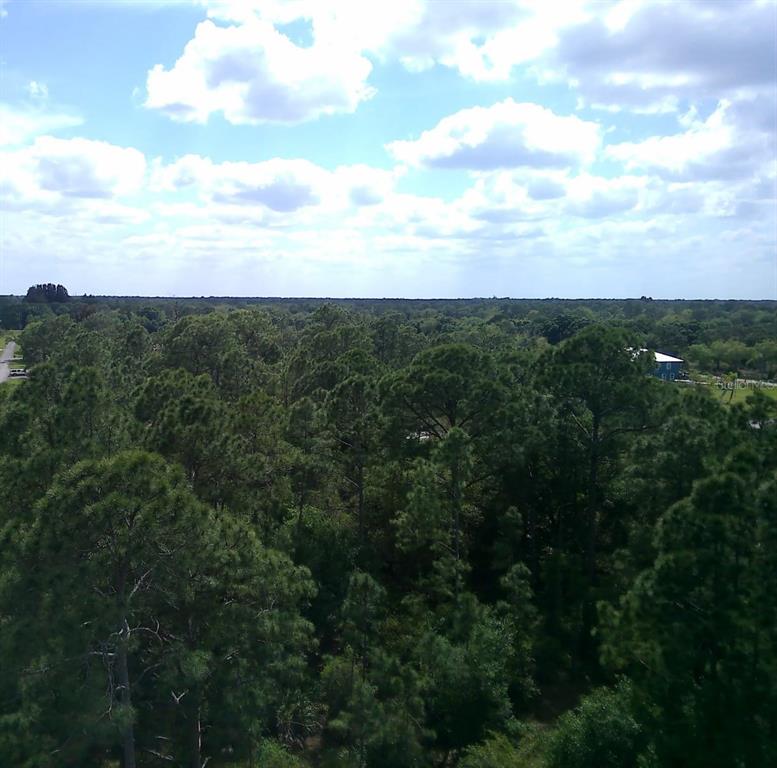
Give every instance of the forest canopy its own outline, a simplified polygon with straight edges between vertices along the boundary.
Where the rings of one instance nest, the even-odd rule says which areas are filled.
[[[0,721],[0,764],[22,767],[247,766],[408,768],[761,767],[777,752],[777,399],[774,387],[777,313],[770,302],[551,301],[191,300],[88,298],[26,314],[31,302],[7,299],[0,307],[2,322],[16,321],[29,380],[0,386]],[[652,356],[628,350],[659,350],[682,357],[688,381],[659,381]],[[737,399],[722,397],[730,370],[752,382]]]

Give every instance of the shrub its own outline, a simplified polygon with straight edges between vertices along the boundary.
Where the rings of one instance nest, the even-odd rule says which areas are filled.
[[[305,768],[306,764],[276,741],[272,740],[264,740],[259,748],[257,755],[257,764],[263,768]]]
[[[566,713],[559,719],[557,728],[549,740],[548,768],[636,768],[638,757],[643,745],[642,730],[632,715],[630,708],[631,689],[630,684],[623,682],[614,688],[600,688],[588,695],[574,711]]]
[[[493,733],[484,743],[473,746],[467,749],[460,763],[460,768],[518,768],[519,753],[511,741],[504,735],[500,733]]]

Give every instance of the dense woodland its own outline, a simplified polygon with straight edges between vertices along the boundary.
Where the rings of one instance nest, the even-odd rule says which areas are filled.
[[[0,765],[18,768],[78,767],[437,768],[758,768],[772,764],[777,750],[777,399],[756,390],[744,402],[724,403],[712,386],[659,382],[645,348],[682,356],[695,370],[761,379],[777,377],[777,302],[625,301],[360,301],[77,298],[53,303],[44,293],[0,300],[0,324],[16,330],[30,379],[0,386]]]

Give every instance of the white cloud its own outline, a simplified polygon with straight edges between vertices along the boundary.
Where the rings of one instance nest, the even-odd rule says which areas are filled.
[[[31,98],[34,99],[44,101],[48,99],[49,94],[47,84],[33,80],[28,84],[28,92]]]
[[[555,44],[559,28],[585,18],[582,0],[553,0],[540,4],[527,0],[460,0],[456,2],[425,2],[421,0],[395,0],[389,3],[366,3],[359,0],[200,0],[210,19],[197,26],[194,36],[170,70],[158,64],[148,72],[146,107],[161,110],[172,119],[184,122],[205,122],[212,113],[220,112],[233,124],[255,124],[265,122],[297,123],[328,114],[353,112],[360,102],[373,96],[374,90],[367,81],[373,67],[369,57],[381,61],[400,61],[410,71],[418,72],[437,64],[457,70],[462,75],[477,81],[508,80],[517,65],[533,60]],[[308,33],[304,42],[293,40],[300,29]]]
[[[524,167],[561,167],[587,163],[593,160],[601,142],[600,125],[572,116],[561,116],[542,106],[530,103],[517,103],[509,98],[488,108],[476,107],[462,110],[441,120],[435,127],[423,133],[417,140],[392,142],[386,148],[401,162],[435,168],[449,168],[479,170]]]
[[[218,203],[242,205],[262,205],[274,211],[286,213],[319,203],[326,183],[326,173],[316,165],[305,160],[289,160],[276,159],[258,163],[224,163],[212,166],[211,189],[212,199]]]
[[[152,189],[179,192],[190,188],[202,203],[209,204],[223,216],[225,207],[255,208],[274,213],[287,214],[320,204],[329,178],[329,173],[307,160],[274,159],[258,163],[240,162],[214,163],[211,159],[189,154],[166,166],[157,161],[152,176]],[[227,218],[243,218],[248,214],[226,211]]]
[[[447,67],[474,81],[506,81],[519,72],[533,75],[542,83],[564,80],[576,91],[582,103],[604,110],[651,114],[675,111],[696,100],[772,90],[777,73],[777,11],[773,2],[754,0],[731,2],[621,0],[605,3],[582,0],[464,0],[453,2],[412,0],[372,3],[355,0],[199,0],[211,19],[201,24],[171,70],[158,65],[148,73],[146,105],[180,121],[205,122],[212,113],[222,113],[230,123],[301,122],[328,114],[352,112],[375,92],[368,80],[374,62],[401,62],[408,70],[419,73],[436,65]]]
[[[730,254],[731,242],[717,239],[720,233],[738,234],[737,249],[753,270],[724,288],[741,295],[762,295],[763,254],[775,244],[768,217],[754,218],[748,206],[768,204],[775,177],[764,176],[758,184],[735,190],[723,182],[671,182],[647,175],[606,178],[570,169],[524,169],[475,173],[471,187],[454,200],[395,191],[396,173],[366,166],[345,166],[329,171],[306,161],[276,159],[259,163],[219,163],[191,154],[169,164],[156,160],[147,179],[144,210],[134,208],[122,198],[62,198],[62,192],[49,192],[56,200],[47,205],[30,198],[6,209],[6,240],[15,255],[14,279],[27,281],[23,255],[46,251],[68,264],[71,284],[81,280],[82,291],[107,290],[115,274],[123,292],[149,293],[152,289],[134,274],[152,273],[155,293],[359,295],[469,295],[494,292],[518,294],[602,295],[602,291],[658,295],[670,260],[684,254],[681,288],[674,271],[670,291],[718,293],[718,282],[703,282],[709,264],[725,263],[723,249]],[[68,216],[50,216],[54,210],[70,212]]]
[[[551,209],[551,205],[535,200],[530,194],[527,187],[530,182],[523,174],[503,171],[479,174],[472,186],[464,192],[458,201],[463,211],[474,219],[498,231],[502,227],[520,222],[537,221],[547,218]],[[565,182],[560,174],[548,175],[530,175],[531,182],[542,181],[562,186],[561,196],[565,195]]]
[[[285,159],[277,158],[260,162],[229,162],[215,163],[210,159],[195,155],[187,155],[169,164],[155,161],[151,181],[151,189],[160,192],[178,192],[192,189],[202,202],[231,207],[258,207],[284,216],[278,221],[288,221],[288,214],[310,208],[328,211],[343,210],[353,207],[376,205],[392,192],[396,178],[396,173],[364,165],[340,166],[332,172],[304,159]],[[221,212],[228,217],[236,215],[234,211]]]
[[[761,0],[739,0],[735,2],[691,0],[683,2],[624,0],[613,5],[608,13],[594,3],[586,20],[559,30],[557,44],[543,61],[543,65],[573,81],[577,91],[594,104],[645,111],[664,109],[671,105],[670,99],[732,98],[741,91],[772,92],[777,74],[777,5]]]
[[[530,16],[519,2],[484,0],[464,0],[455,3],[439,2],[418,2],[406,4],[413,8],[412,14],[406,13],[402,26],[384,26],[384,39],[372,49],[383,56],[399,59],[409,71],[420,71],[437,64],[456,69],[464,76],[477,80],[505,79],[514,64],[529,59],[550,42],[536,27],[533,34],[527,34],[528,27],[520,23],[529,20]]]
[[[767,130],[758,130],[745,102],[734,105],[723,99],[705,121],[698,120],[694,110],[680,119],[686,130],[677,134],[653,136],[636,142],[623,142],[608,146],[604,152],[608,157],[623,162],[627,169],[652,171],[667,177],[679,179],[733,179],[751,176],[767,164],[773,164],[775,157],[775,135]]]
[[[194,37],[186,46],[182,55],[170,70],[157,64],[148,74],[146,107],[160,110],[173,119],[185,122],[205,122],[212,113],[221,112],[228,121],[237,124],[256,124],[264,122],[295,123],[313,119],[321,115],[354,111],[359,102],[374,94],[366,82],[372,67],[371,62],[351,48],[318,42],[308,47],[298,46],[266,20],[253,18],[238,26],[218,26],[209,20],[198,24]]]
[[[583,0],[549,0],[539,3],[534,0],[458,0],[454,2],[430,2],[423,0],[395,0],[389,3],[371,3],[351,0],[201,0],[211,18],[243,24],[259,18],[281,26],[297,21],[309,22],[315,39],[366,53],[383,60],[399,60],[409,71],[418,72],[437,64],[458,70],[464,76],[478,81],[507,79],[516,65],[535,58],[555,43],[559,28],[585,18]]]
[[[20,146],[40,135],[78,126],[83,122],[79,116],[71,114],[53,112],[27,106],[14,106],[0,102],[0,146]]]
[[[16,207],[41,207],[56,213],[71,210],[70,202],[81,200],[105,200],[138,192],[143,185],[146,165],[144,155],[136,149],[119,147],[105,142],[82,139],[61,139],[42,135],[31,146],[0,152],[0,192],[4,205]]]
[[[565,195],[565,185],[560,181],[548,176],[540,176],[529,181],[527,188],[528,195],[531,199],[539,201],[556,199]]]
[[[496,228],[500,226],[525,225],[530,222],[542,222],[544,227],[577,226],[576,219],[613,219],[640,212],[650,180],[642,176],[621,176],[608,178],[584,172],[573,174],[566,171],[527,172],[503,171],[479,175],[472,187],[463,194],[459,201],[463,210],[475,219],[488,223]]]
[[[627,176],[610,178],[604,178],[586,174],[582,174],[570,180],[567,188],[566,211],[574,215],[585,218],[599,218],[612,217],[632,211],[638,206],[642,189],[646,186],[646,179],[642,177]]]
[[[356,206],[369,206],[376,205],[384,200],[392,193],[398,177],[401,173],[401,168],[390,171],[379,169],[363,164],[343,166],[336,169],[335,175],[339,185],[343,186],[351,203]]]

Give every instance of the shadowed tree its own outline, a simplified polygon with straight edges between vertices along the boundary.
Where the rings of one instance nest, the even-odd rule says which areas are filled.
[[[556,402],[561,426],[573,436],[579,447],[578,458],[586,478],[582,493],[584,505],[582,510],[574,510],[582,524],[579,529],[582,539],[583,566],[587,595],[583,600],[583,613],[579,636],[581,653],[584,659],[594,660],[591,632],[595,619],[594,612],[595,596],[593,590],[597,582],[597,558],[602,525],[608,523],[608,485],[617,470],[617,458],[622,452],[625,438],[647,430],[654,382],[647,375],[653,365],[650,353],[634,355],[625,331],[593,324],[557,347],[547,356],[539,379],[547,388]]]
[[[752,459],[741,456],[725,470],[696,484],[691,497],[673,506],[660,520],[656,530],[656,559],[639,577],[616,609],[605,609],[605,660],[627,671],[634,681],[637,712],[651,740],[649,766],[715,768],[736,765],[751,767],[766,765],[777,749],[777,617],[775,544],[777,484],[773,480],[755,491]]]
[[[282,710],[298,700],[310,627],[298,610],[314,593],[307,574],[276,552],[262,548],[250,528],[205,506],[189,490],[182,472],[156,455],[135,451],[99,461],[82,462],[59,475],[37,507],[30,525],[8,526],[17,560],[13,579],[5,579],[0,590],[0,611],[17,619],[0,630],[0,645],[14,663],[20,707],[13,713],[0,713],[0,748],[19,756],[19,765],[87,765],[91,755],[118,753],[124,768],[146,763],[151,753],[191,768],[201,768],[218,749],[238,749],[248,755],[263,731],[278,724]],[[26,737],[6,741],[1,722],[10,716],[29,724]]]

